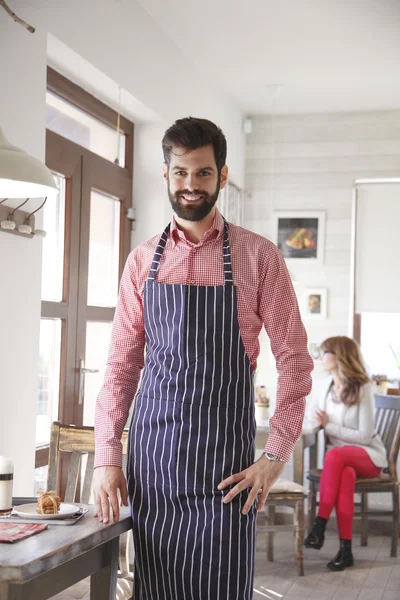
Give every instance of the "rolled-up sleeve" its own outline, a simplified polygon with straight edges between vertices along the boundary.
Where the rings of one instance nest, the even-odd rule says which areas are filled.
[[[135,262],[135,252],[128,257],[121,280],[118,300],[114,318],[108,358],[104,382],[96,402],[95,417],[95,467],[104,466],[122,466],[122,449],[121,438],[124,427],[127,421],[131,404],[136,393],[141,372],[144,362],[144,352],[145,340],[142,297],[137,288]]]
[[[305,399],[310,393],[312,384],[310,375],[314,365],[307,348],[307,335],[300,314],[297,300],[286,264],[280,252],[277,248],[274,253],[268,252],[268,263],[263,267],[264,271],[259,290],[259,306],[260,314],[271,343],[271,348],[276,361],[278,376],[276,407],[275,411],[270,421],[270,432],[265,451],[277,456],[287,462],[301,433],[305,409]]]

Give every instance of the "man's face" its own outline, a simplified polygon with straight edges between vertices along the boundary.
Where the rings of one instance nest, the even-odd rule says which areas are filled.
[[[172,207],[177,216],[188,221],[199,221],[205,218],[213,208],[217,200],[219,192],[226,184],[228,171],[226,165],[218,176],[213,147],[209,145],[190,151],[176,146],[171,153],[169,169],[164,164],[164,177],[167,183],[169,199]]]

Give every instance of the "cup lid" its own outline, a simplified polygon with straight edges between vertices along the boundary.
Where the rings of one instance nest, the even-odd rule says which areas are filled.
[[[9,459],[3,456],[0,456],[0,474],[8,474],[13,473],[14,469],[13,462]]]

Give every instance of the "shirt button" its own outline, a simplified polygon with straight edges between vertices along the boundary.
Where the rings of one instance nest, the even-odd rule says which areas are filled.
[[[190,285],[194,285],[195,284],[195,280],[190,280],[189,284],[190,282]]]

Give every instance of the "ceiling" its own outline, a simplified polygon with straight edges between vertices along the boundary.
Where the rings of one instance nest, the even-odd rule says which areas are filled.
[[[400,0],[201,0],[138,0],[141,5],[158,25],[200,71],[198,86],[220,86],[246,114],[292,114],[322,112],[383,110],[400,108]],[[179,65],[166,65],[173,78],[185,78],[185,73],[179,71]],[[192,89],[188,89],[189,95],[196,92]]]

